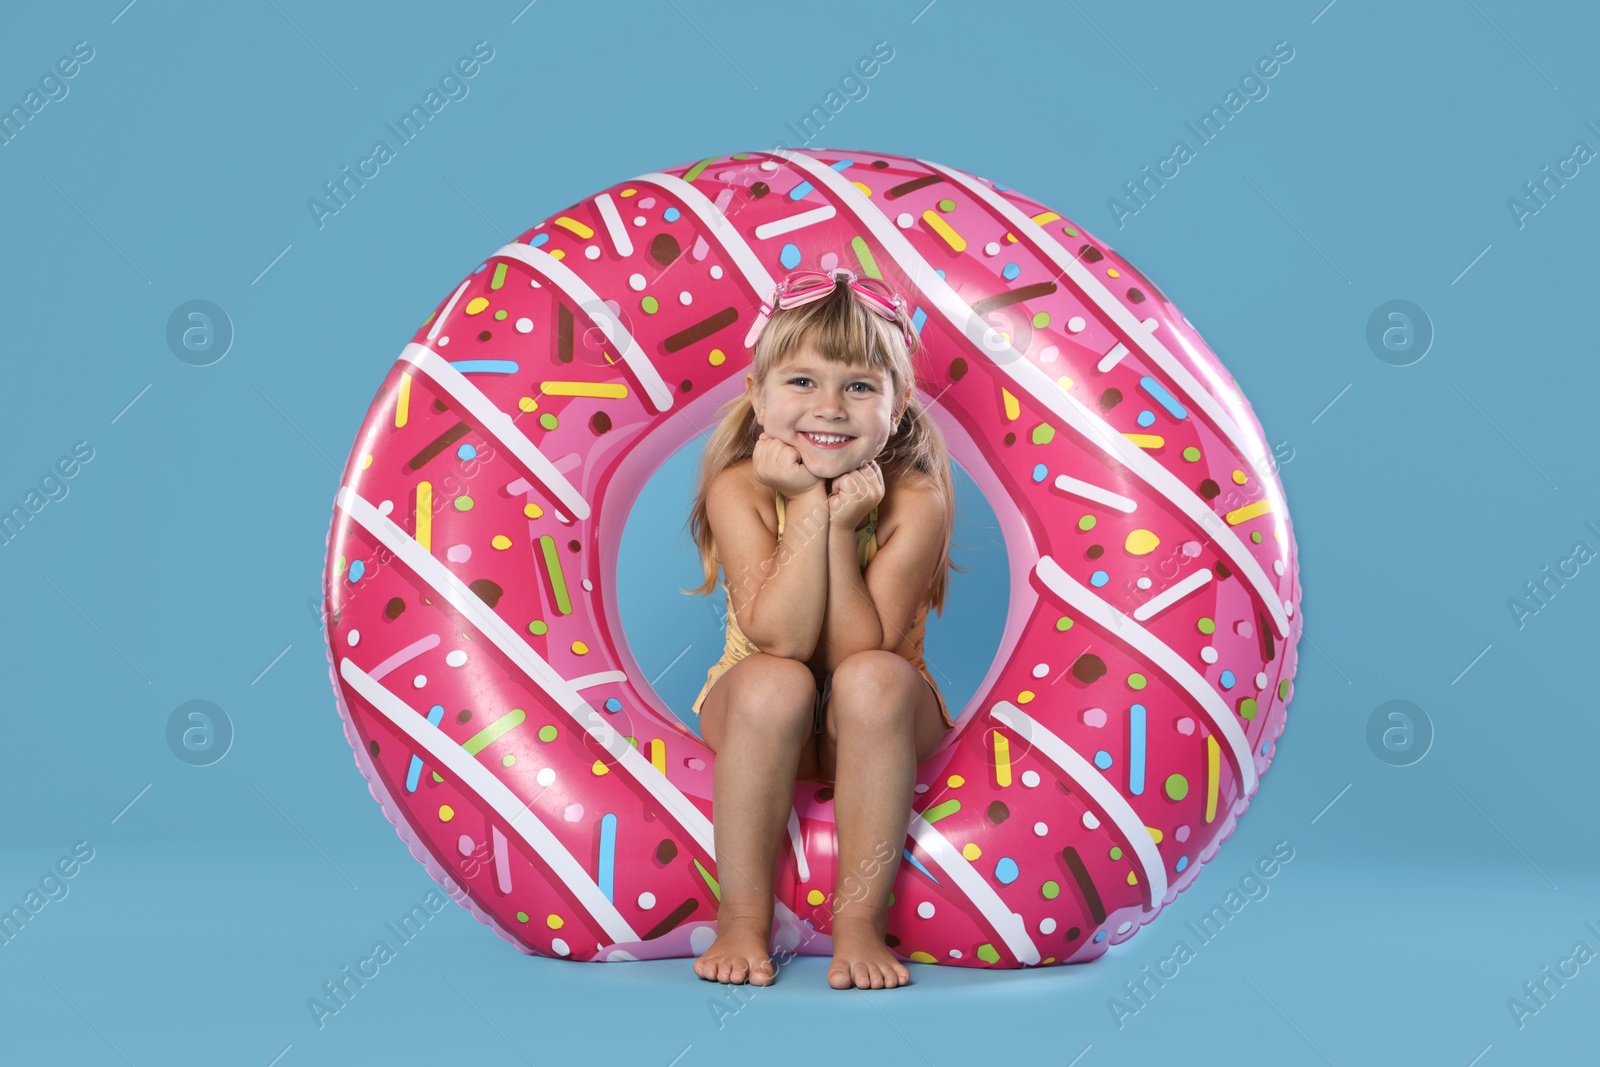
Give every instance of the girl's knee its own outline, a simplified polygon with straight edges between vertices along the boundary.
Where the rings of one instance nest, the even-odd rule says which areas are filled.
[[[729,707],[730,717],[749,724],[788,731],[811,730],[815,701],[818,691],[816,681],[808,667],[797,660],[757,652],[738,666],[743,668]]]

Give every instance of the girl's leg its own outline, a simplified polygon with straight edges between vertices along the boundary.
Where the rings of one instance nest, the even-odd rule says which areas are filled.
[[[933,689],[909,661],[893,652],[873,650],[847,657],[835,671],[825,733],[818,755],[824,770],[832,769],[840,877],[833,904],[834,959],[827,977],[832,988],[886,988],[909,983],[910,973],[885,944],[888,898],[904,847],[918,763],[933,753],[946,732]]]
[[[776,864],[791,809],[801,751],[812,732],[817,686],[808,666],[795,660],[755,653],[740,661],[718,679],[702,704],[702,736],[717,756],[714,768],[713,822],[720,895],[716,940],[694,964],[695,973],[706,980],[764,985],[774,982],[777,973],[768,952],[774,909],[774,881]]]

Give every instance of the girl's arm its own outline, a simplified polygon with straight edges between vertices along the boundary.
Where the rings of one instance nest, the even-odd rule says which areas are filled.
[[[879,614],[866,585],[862,568],[859,563],[856,530],[835,525],[828,533],[827,570],[827,594],[820,645],[823,672],[831,674],[846,656],[859,651],[882,647],[884,637]]]
[[[827,594],[828,509],[826,488],[821,483],[787,501],[784,534],[777,539],[762,521],[754,496],[766,489],[746,479],[742,472],[731,469],[722,474],[707,495],[708,516],[728,586],[729,610],[733,611],[743,633],[760,652],[807,662],[813,655],[822,627]]]

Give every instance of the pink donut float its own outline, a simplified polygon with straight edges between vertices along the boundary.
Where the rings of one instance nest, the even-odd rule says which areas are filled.
[[[998,656],[940,749],[922,764],[888,920],[888,944],[907,961],[1002,968],[1088,961],[1131,936],[1192,882],[1247,808],[1284,725],[1301,625],[1297,555],[1282,488],[1259,426],[1233,380],[1182,315],[1142,274],[1062,215],[1006,187],[930,161],[864,152],[775,150],[712,158],[616,184],[540,222],[452,287],[400,354],[369,408],[336,494],[324,581],[331,681],[359,769],[403,840],[450,896],[524,953],[591,961],[697,956],[712,940],[719,895],[712,826],[713,755],[656,696],[627,646],[618,617],[615,553],[636,495],[662,460],[706,430],[749,368],[748,332],[775,280],[795,266],[843,266],[883,278],[908,297],[921,338],[920,384],[953,453],[1000,516],[1010,571],[1009,612]],[[830,787],[799,781],[776,876],[774,949],[826,955],[837,868]]]

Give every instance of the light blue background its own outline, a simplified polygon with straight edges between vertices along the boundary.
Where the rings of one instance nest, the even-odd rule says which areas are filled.
[[[96,855],[0,954],[1,1046],[8,1062],[256,1064],[614,1062],[892,1062],[1529,1064],[1592,1051],[1600,966],[1585,966],[1519,1029],[1505,1003],[1582,941],[1600,950],[1594,790],[1598,578],[1585,566],[1520,627],[1507,602],[1596,535],[1594,256],[1600,177],[1587,165],[1519,228],[1506,202],[1600,126],[1592,8],[1489,0],[1431,3],[997,4],[752,5],[691,0],[626,4],[200,4],[105,2],[15,7],[0,35],[0,105],[11,107],[79,39],[96,55],[0,154],[5,262],[0,508],[9,509],[80,439],[95,456],[0,555],[7,766],[0,903],[9,907],[81,839]],[[613,181],[720,153],[803,143],[788,128],[882,39],[895,56],[811,143],[927,157],[1023,190],[1114,245],[1174,299],[1233,372],[1285,463],[1308,619],[1288,727],[1250,811],[1199,882],[1138,936],[1092,965],[1016,973],[916,966],[913,986],[887,994],[828,990],[825,958],[801,958],[720,1026],[686,960],[592,967],[522,956],[451,904],[320,1032],[305,1003],[434,886],[370,798],[342,735],[314,612],[337,476],[383,373],[443,293],[506,238]],[[721,642],[714,603],[676,595],[699,578],[682,523],[694,456],[680,452],[658,472],[631,518],[621,569],[628,634],[664,701],[686,710]],[[987,507],[963,472],[951,609],[930,621],[927,651],[964,707],[1000,638],[1002,553]],[[481,39],[496,56],[393,162],[319,231],[304,204]],[[1269,888],[1119,1029],[1106,1003],[1187,932],[1279,840],[1296,850]],[[1106,202],[1155,161],[1282,39],[1295,57],[1121,229]],[[174,759],[163,734],[172,709],[193,698],[221,704],[237,731],[226,759],[198,769]],[[167,316],[196,297],[224,307],[238,335],[220,363],[194,368],[167,349]],[[1437,334],[1425,358],[1401,368],[1377,357],[1365,338],[1372,311],[1393,298],[1419,304]],[[1395,768],[1368,748],[1368,719],[1389,699],[1414,701],[1436,733],[1423,760]]]

